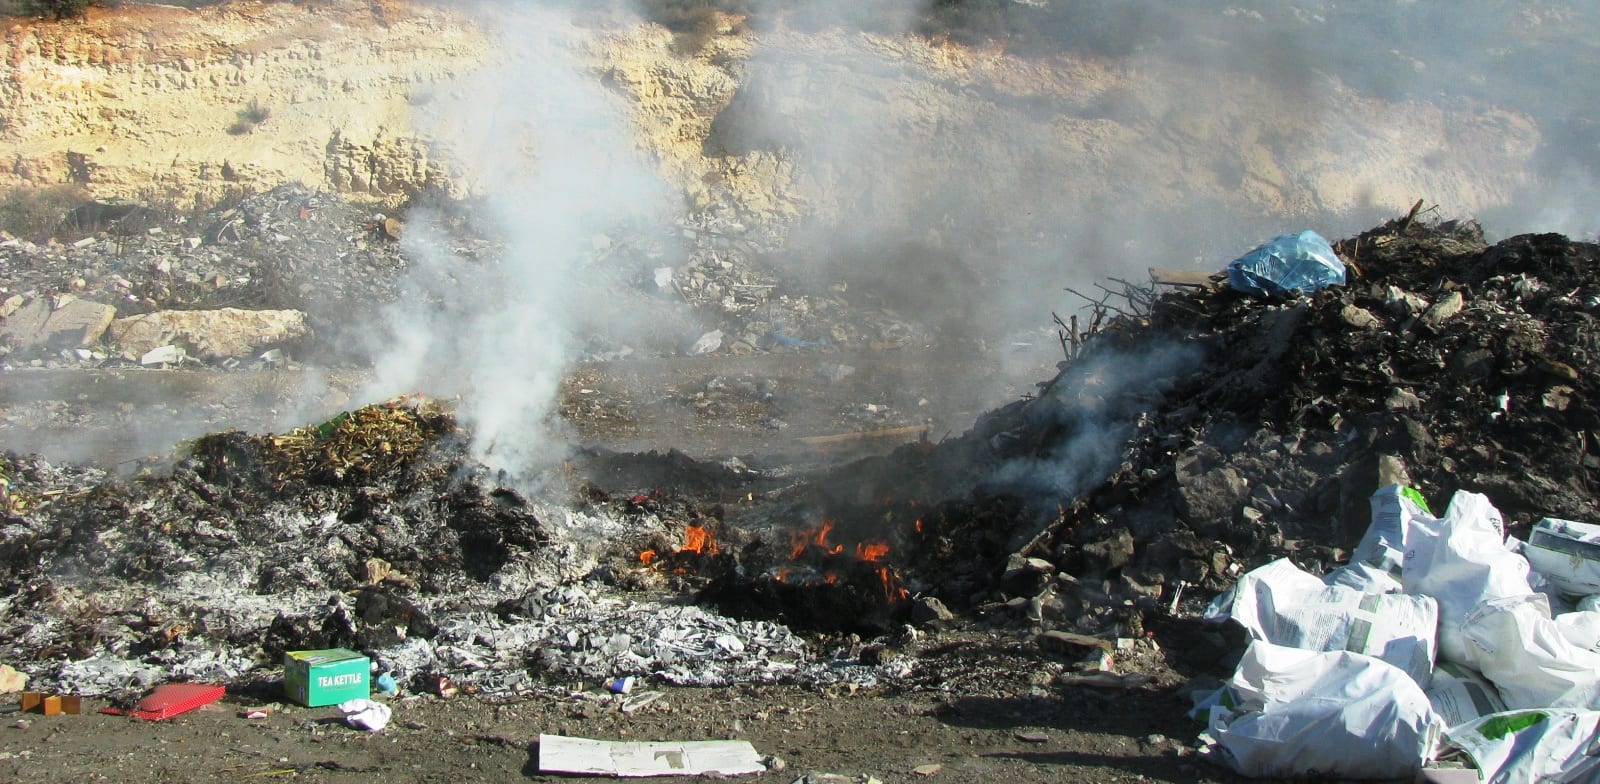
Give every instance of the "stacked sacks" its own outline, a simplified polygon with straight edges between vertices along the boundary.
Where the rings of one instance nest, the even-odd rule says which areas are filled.
[[[1555,520],[1540,521],[1534,546],[1507,539],[1502,517],[1485,496],[1459,491],[1442,517],[1434,517],[1416,491],[1391,485],[1372,496],[1373,522],[1348,564],[1320,580],[1281,560],[1251,571],[1213,605],[1210,616],[1238,621],[1256,641],[1251,648],[1284,644],[1303,651],[1298,657],[1247,655],[1233,681],[1200,706],[1208,712],[1210,750],[1244,775],[1321,775],[1382,778],[1410,775],[1432,760],[1438,736],[1469,754],[1486,781],[1592,781],[1600,766],[1587,752],[1600,725],[1600,598],[1583,599],[1578,612],[1552,614],[1600,574],[1600,527]],[[1276,700],[1244,701],[1255,682],[1280,684]],[[1289,737],[1319,744],[1315,754],[1280,741]],[[1363,684],[1390,683],[1386,697],[1367,691]],[[1281,684],[1319,683],[1317,690],[1298,692]],[[1342,670],[1326,662],[1340,656]],[[1414,690],[1427,689],[1421,705]],[[1533,570],[1525,551],[1543,571]],[[1260,752],[1275,747],[1281,756]]]

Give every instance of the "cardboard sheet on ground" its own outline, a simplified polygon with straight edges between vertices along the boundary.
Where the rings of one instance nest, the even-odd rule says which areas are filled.
[[[732,775],[763,773],[766,769],[754,748],[748,741],[615,742],[546,734],[541,734],[539,740],[539,768],[541,773],[562,773],[624,777],[674,776],[715,774]]]

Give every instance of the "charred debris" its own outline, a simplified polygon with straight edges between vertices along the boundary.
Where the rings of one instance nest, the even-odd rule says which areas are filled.
[[[908,626],[982,626],[1043,631],[1065,640],[1159,637],[1246,569],[1284,555],[1317,572],[1342,562],[1368,522],[1368,497],[1380,485],[1403,481],[1437,502],[1462,489],[1488,494],[1517,533],[1542,516],[1600,520],[1593,474],[1599,468],[1600,246],[1555,235],[1521,235],[1488,246],[1475,222],[1422,222],[1411,216],[1335,243],[1350,272],[1347,285],[1280,301],[1245,296],[1215,278],[1133,286],[1091,303],[1085,319],[1062,323],[1066,360],[1036,394],[984,415],[960,438],[919,442],[808,478],[659,454],[578,453],[558,471],[564,502],[532,500],[470,460],[451,412],[431,400],[397,399],[277,436],[222,432],[198,439],[171,472],[118,481],[96,470],[6,454],[0,530],[0,658],[68,690],[100,694],[169,678],[237,678],[271,665],[284,649],[345,646],[363,650],[415,688],[443,677],[486,691],[524,688],[538,672],[589,677],[646,671],[674,684],[820,678],[815,650],[790,630],[892,639]],[[1188,645],[1197,665],[1227,646]]]

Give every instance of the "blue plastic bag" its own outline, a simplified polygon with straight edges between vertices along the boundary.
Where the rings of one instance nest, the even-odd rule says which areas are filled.
[[[1276,297],[1292,296],[1292,292],[1311,293],[1332,285],[1344,285],[1346,277],[1345,266],[1326,239],[1314,231],[1307,230],[1299,233],[1281,235],[1230,263],[1227,268],[1229,283],[1234,289],[1259,296]]]

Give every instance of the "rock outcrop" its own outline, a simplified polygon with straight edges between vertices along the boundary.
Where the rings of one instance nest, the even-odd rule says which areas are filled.
[[[959,211],[971,225],[1037,226],[1055,219],[1139,207],[1157,212],[1213,203],[1226,213],[1307,215],[1401,208],[1425,193],[1448,213],[1470,214],[1501,204],[1524,180],[1541,135],[1529,118],[1503,110],[1391,102],[1331,83],[1317,87],[1330,101],[1254,78],[1224,79],[1151,54],[1134,63],[1113,63],[1065,54],[1025,57],[902,36],[785,30],[718,34],[698,54],[681,53],[669,32],[652,24],[581,22],[553,34],[590,71],[597,86],[623,97],[637,141],[668,183],[697,208],[720,205],[761,223],[808,216],[954,232],[972,229],[945,220]],[[10,19],[0,42],[0,141],[14,150],[0,171],[0,188],[76,182],[94,194],[206,202],[291,181],[395,204],[426,188],[473,189],[455,170],[453,140],[443,139],[428,107],[452,100],[478,100],[472,79],[513,54],[501,47],[523,43],[454,7],[336,0],[314,4],[235,2],[193,10],[139,5],[94,10],[83,25]]]
[[[116,312],[112,306],[67,295],[52,298],[44,297],[33,299],[7,315],[0,325],[0,339],[11,347],[24,349],[39,348],[58,349],[87,348],[95,345],[113,322]]]
[[[115,320],[106,331],[108,340],[118,347],[126,358],[139,359],[154,350],[169,345],[180,345],[189,354],[209,362],[250,356],[270,347],[290,343],[307,338],[311,333],[304,313],[294,310],[245,310],[234,308],[200,311],[161,311]]]

